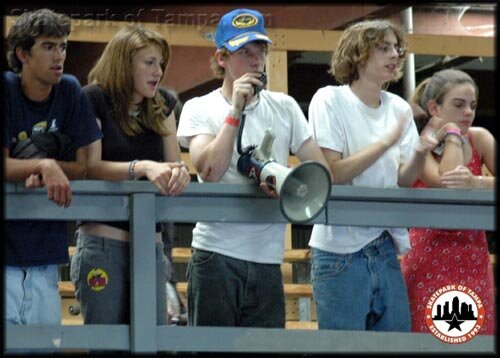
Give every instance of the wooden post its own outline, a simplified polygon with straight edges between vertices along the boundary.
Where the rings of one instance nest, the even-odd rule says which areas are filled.
[[[268,82],[267,89],[278,92],[288,93],[288,77],[287,54],[287,50],[271,50],[268,55],[266,67],[267,74],[268,78]]]

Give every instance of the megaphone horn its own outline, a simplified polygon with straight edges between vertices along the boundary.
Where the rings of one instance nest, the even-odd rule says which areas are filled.
[[[281,213],[292,223],[305,223],[316,217],[324,208],[330,196],[331,186],[330,174],[325,167],[319,163],[312,161],[306,161],[294,168],[288,168],[271,159],[271,151],[275,136],[271,128],[268,128],[259,147],[247,147],[238,160],[237,168],[240,173],[251,178],[258,184],[264,182],[279,195]]]
[[[319,215],[326,205],[330,196],[331,188],[331,182],[330,175],[324,166],[314,161],[306,161],[294,168],[287,168],[273,161],[266,163],[261,170],[260,175],[260,181],[266,183],[278,193],[281,213],[289,220],[294,223],[306,223]]]

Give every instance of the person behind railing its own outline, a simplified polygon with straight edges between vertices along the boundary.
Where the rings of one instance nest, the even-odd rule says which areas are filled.
[[[401,72],[406,55],[406,42],[400,29],[385,20],[368,20],[351,25],[344,31],[332,56],[330,72],[341,85],[321,87],[313,97],[309,107],[309,121],[313,134],[330,166],[336,184],[384,188],[409,187],[415,181],[424,162],[425,154],[436,145],[437,141],[429,136],[419,138],[409,104],[398,96],[384,90],[389,84],[401,78]],[[311,280],[313,287],[313,297],[317,304],[318,329],[396,331],[410,331],[411,326],[408,299],[397,255],[409,249],[408,229],[402,228],[347,226],[335,226],[316,224],[313,228],[309,244],[312,248]]]
[[[270,40],[264,27],[264,18],[260,12],[249,9],[236,9],[222,16],[215,32],[216,51],[212,61],[212,69],[217,78],[223,79],[222,87],[203,96],[191,99],[184,104],[179,124],[178,137],[182,146],[188,147],[192,161],[197,170],[199,181],[235,184],[251,184],[252,180],[238,172],[237,163],[239,157],[236,143],[243,114],[247,116],[242,136],[243,145],[259,144],[264,136],[265,130],[271,126],[277,138],[272,149],[272,158],[282,165],[287,166],[289,152],[295,153],[301,161],[310,160],[318,161],[326,167],[326,163],[307,126],[307,122],[300,108],[294,99],[285,94],[265,90],[262,75],[266,61]],[[193,231],[192,247],[193,251],[188,267],[188,324],[192,326],[226,326],[285,327],[285,301],[281,269],[284,253],[285,224],[254,224],[198,222]],[[275,198],[276,193],[266,189],[265,185],[260,185],[263,191]]]
[[[83,88],[91,101],[97,121],[104,134],[104,138],[90,146],[88,158],[88,178],[113,181],[147,179],[157,187],[162,195],[179,195],[185,190],[191,179],[185,164],[180,161],[180,149],[176,136],[176,126],[173,111],[176,100],[160,86],[171,56],[170,47],[166,40],[158,33],[140,26],[129,26],[118,31],[108,44],[88,76],[89,84]],[[85,324],[128,324],[130,320],[130,267],[129,222],[83,222],[77,233],[79,252],[73,257],[71,273]],[[158,325],[165,325],[167,320],[166,299],[166,282],[170,276],[171,265],[165,256],[161,236],[161,224],[156,224],[156,267],[157,321]]]
[[[63,207],[69,207],[73,198],[69,180],[85,178],[86,172],[86,146],[103,137],[95,122],[89,102],[83,94],[78,80],[71,75],[63,74],[68,39],[71,29],[71,19],[67,16],[44,8],[35,11],[22,13],[14,22],[7,35],[9,67],[14,71],[3,72],[4,104],[4,180],[8,182],[23,182],[27,188],[46,187],[48,199]],[[61,324],[61,302],[58,287],[58,265],[68,263],[67,223],[63,221],[46,221],[8,220],[5,224],[4,250],[5,289],[5,322],[15,324]]]
[[[478,104],[478,88],[473,79],[465,72],[455,69],[444,69],[421,82],[410,100],[420,115],[415,115],[418,129],[422,132],[431,133],[441,144],[431,153],[427,153],[424,169],[413,187],[420,188],[427,187],[461,189],[494,189],[496,180],[496,142],[491,133],[485,128],[472,126]],[[489,256],[488,244],[484,230],[455,230],[416,228],[410,228],[411,251],[404,256],[401,262],[403,273],[408,290],[412,320],[412,330],[416,332],[429,332],[425,320],[425,311],[427,303],[434,292],[444,286],[452,284],[467,286],[478,294],[485,309],[485,315],[480,334],[495,334],[495,300],[493,271]],[[492,176],[482,176],[482,165],[486,165]]]

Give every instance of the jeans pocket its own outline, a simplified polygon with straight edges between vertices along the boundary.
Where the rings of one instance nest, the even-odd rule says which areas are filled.
[[[384,260],[389,267],[399,270],[401,270],[401,266],[399,261],[395,253],[391,255],[389,254],[387,254],[385,255]]]
[[[380,254],[382,257],[384,261],[389,267],[399,270],[401,270],[401,266],[396,252],[395,247],[393,240],[387,240],[387,241],[383,243],[379,250],[380,250]]]
[[[349,264],[350,260],[350,255],[346,255],[330,253],[329,254],[313,255],[311,269],[311,281],[315,282],[334,277],[340,274],[346,270]]]
[[[58,265],[53,264],[49,264],[51,265],[40,266],[39,271],[41,275],[45,280],[47,284],[47,287],[51,288],[53,290],[57,290],[58,292],[59,270]]]
[[[205,264],[209,262],[215,257],[216,253],[214,252],[196,249],[195,249],[191,256],[190,264],[194,266],[199,266]]]

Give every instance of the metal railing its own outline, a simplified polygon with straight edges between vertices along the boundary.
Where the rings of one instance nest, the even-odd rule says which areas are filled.
[[[233,222],[286,222],[279,209],[278,201],[268,198],[253,185],[193,184],[179,197],[162,197],[151,183],[138,181],[111,182],[86,180],[72,182],[73,200],[70,208],[62,208],[48,201],[44,189],[27,190],[20,184],[5,183],[5,219],[115,221],[131,220],[131,325],[88,325],[78,326],[56,325],[5,325],[5,349],[45,349],[68,352],[74,350],[128,350],[134,353],[175,352],[279,352],[283,353],[384,352],[470,352],[493,353],[496,349],[493,336],[479,336],[463,344],[456,345],[443,343],[429,334],[351,331],[318,331],[229,327],[184,327],[156,326],[155,279],[150,279],[155,273],[155,223],[160,221],[183,222],[210,221]],[[334,186],[326,210],[311,222],[339,225],[357,225],[399,227],[421,227],[495,230],[495,201],[493,191],[428,189],[383,189],[342,186]]]

